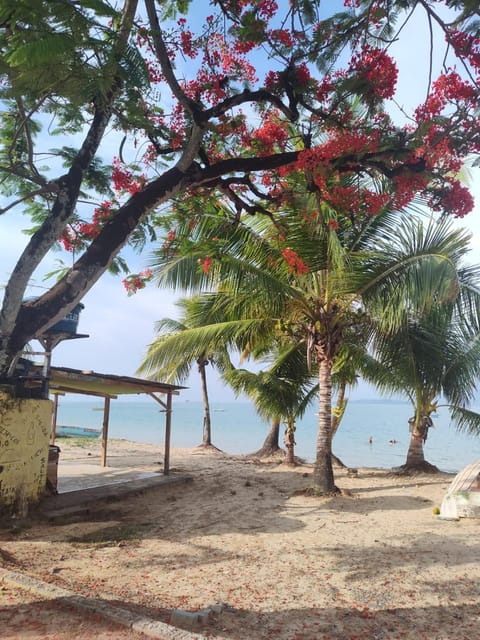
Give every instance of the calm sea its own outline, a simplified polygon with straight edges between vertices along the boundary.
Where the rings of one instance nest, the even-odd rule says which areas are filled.
[[[348,466],[358,466],[388,468],[401,465],[405,460],[409,442],[408,421],[411,411],[410,404],[395,401],[381,400],[377,401],[351,400],[341,425],[334,439],[333,450]],[[258,417],[252,405],[247,402],[213,403],[211,407],[213,444],[227,453],[236,454],[250,453],[260,448],[268,431],[268,425]],[[109,430],[109,437],[127,439],[144,443],[163,444],[165,416],[160,407],[153,399],[138,400],[122,398],[111,402]],[[472,462],[480,459],[480,438],[457,432],[450,424],[448,414],[445,410],[434,417],[435,428],[430,430],[425,447],[426,459],[444,471],[455,472]],[[172,446],[191,447],[198,445],[202,439],[203,412],[201,403],[180,401],[174,398],[172,418]],[[103,401],[89,399],[81,401],[60,398],[57,424],[101,428],[103,417]],[[313,409],[297,422],[296,441],[296,454],[309,462],[314,461],[318,418]]]

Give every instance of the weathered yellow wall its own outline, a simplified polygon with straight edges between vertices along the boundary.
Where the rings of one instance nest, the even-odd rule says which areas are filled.
[[[21,515],[25,515],[28,504],[36,502],[45,491],[49,446],[49,442],[53,405],[50,400],[30,399],[18,399],[4,393],[0,393],[0,510],[13,510]]]

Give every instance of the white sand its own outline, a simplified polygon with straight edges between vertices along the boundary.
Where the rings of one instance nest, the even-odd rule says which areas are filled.
[[[308,465],[291,468],[277,462],[260,463],[197,449],[171,451],[172,474],[188,473],[194,476],[193,483],[155,489],[119,502],[98,505],[88,516],[52,524],[37,523],[30,529],[1,541],[1,549],[15,558],[25,572],[83,594],[111,600],[167,622],[174,608],[193,612],[221,602],[228,608],[198,631],[207,636],[244,640],[411,639],[472,640],[480,636],[480,548],[478,542],[479,523],[475,520],[441,521],[432,512],[439,504],[453,476],[442,474],[434,476],[398,477],[381,470],[358,469],[358,477],[348,477],[344,471],[336,471],[337,484],[348,494],[333,498],[307,497],[302,491],[310,485],[312,468]],[[117,469],[133,465],[140,471],[157,471],[163,454],[160,448],[114,440],[109,444],[109,465]],[[99,463],[99,442],[82,449],[61,442],[61,461]]]

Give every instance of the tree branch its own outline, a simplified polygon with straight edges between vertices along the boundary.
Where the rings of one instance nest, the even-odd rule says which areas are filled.
[[[291,109],[276,96],[266,90],[262,88],[255,91],[250,91],[246,89],[241,93],[228,98],[219,104],[204,111],[201,117],[206,121],[225,114],[232,107],[241,105],[246,103],[253,102],[258,103],[265,102],[269,103],[278,108],[292,123],[298,119],[298,113]]]
[[[45,179],[39,173],[33,161],[33,143],[30,130],[28,126],[29,118],[25,112],[22,100],[17,96],[16,101],[18,111],[22,118],[22,121],[13,139],[9,154],[11,160],[11,151],[22,129],[23,129],[27,146],[27,158],[28,156],[27,164],[32,174],[39,180],[43,179],[45,183]]]
[[[154,0],[145,0],[145,4],[150,25],[152,38],[156,54],[166,81],[179,102],[192,116],[195,121],[201,111],[200,105],[188,97],[181,88],[175,76],[165,44],[162,36],[162,32],[156,12]]]
[[[17,205],[24,201],[39,195],[47,193],[54,193],[58,191],[58,184],[53,181],[44,187],[30,192],[19,198],[0,210],[0,215],[4,214],[9,210],[13,208]]]
[[[33,272],[59,237],[66,223],[73,213],[80,190],[84,174],[98,149],[103,137],[112,112],[112,104],[119,87],[118,78],[114,75],[110,91],[95,104],[95,111],[92,123],[82,145],[67,174],[56,180],[59,188],[56,199],[51,211],[38,230],[34,233],[19,259],[6,285],[0,317],[0,334],[10,335],[13,330],[26,288]],[[137,5],[139,0],[125,0],[124,7],[116,41],[113,46],[113,61],[117,63],[120,53],[127,44]]]
[[[4,174],[14,175],[25,180],[33,183],[38,185],[42,187],[45,186],[46,182],[45,178],[39,174],[36,175],[39,177],[33,177],[31,173],[25,170],[24,167],[17,164],[8,166],[0,165],[0,173],[6,173]]]

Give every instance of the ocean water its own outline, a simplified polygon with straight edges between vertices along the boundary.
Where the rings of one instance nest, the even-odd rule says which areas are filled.
[[[351,400],[333,443],[333,450],[348,466],[390,468],[404,463],[409,444],[408,419],[412,412],[409,404],[390,400]],[[211,402],[212,442],[225,453],[240,454],[253,452],[260,448],[268,431],[269,425],[261,420],[249,402]],[[109,437],[162,445],[164,440],[165,416],[160,405],[152,399],[124,399],[111,401],[109,428]],[[480,459],[480,437],[459,433],[450,423],[448,413],[445,409],[433,417],[435,428],[431,429],[425,447],[425,458],[443,471],[456,472],[468,464]],[[171,445],[179,447],[192,447],[201,443],[203,428],[203,411],[201,402],[185,402],[173,398]],[[103,417],[103,401],[98,399],[72,400],[68,397],[59,401],[57,424],[101,428]],[[314,462],[318,419],[313,407],[296,425],[296,454],[309,462]]]

